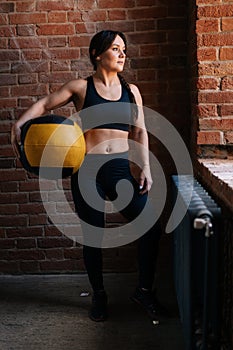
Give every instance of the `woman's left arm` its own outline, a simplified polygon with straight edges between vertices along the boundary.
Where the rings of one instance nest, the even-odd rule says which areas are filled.
[[[135,85],[131,84],[130,86],[131,90],[134,95],[137,107],[138,107],[138,114],[136,120],[134,121],[134,125],[131,129],[129,138],[133,141],[133,149],[134,157],[137,161],[137,171],[133,170],[133,175],[136,179],[139,185],[140,193],[143,194],[150,190],[153,182],[151,174],[149,158],[149,152],[148,135],[145,124],[144,117],[142,99],[141,95],[138,89]]]

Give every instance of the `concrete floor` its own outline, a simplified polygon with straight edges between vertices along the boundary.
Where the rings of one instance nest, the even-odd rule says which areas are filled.
[[[154,326],[142,309],[130,301],[129,297],[134,290],[137,277],[135,273],[105,274],[105,284],[109,297],[109,319],[103,323],[96,323],[90,320],[87,315],[91,299],[91,295],[84,297],[79,295],[84,291],[90,291],[88,280],[86,274],[72,275],[46,275],[0,276],[0,350],[114,350],[184,350],[182,331],[178,314],[176,302],[170,283],[164,279],[159,289],[160,300],[167,306],[170,312],[170,316],[161,320],[160,326]]]

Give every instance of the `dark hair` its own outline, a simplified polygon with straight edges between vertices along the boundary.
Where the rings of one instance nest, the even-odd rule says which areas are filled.
[[[89,48],[89,54],[91,62],[93,65],[95,71],[97,69],[96,58],[101,54],[110,48],[110,47],[117,35],[121,37],[124,42],[125,46],[125,53],[127,50],[127,43],[125,35],[121,32],[119,31],[107,30],[103,30],[94,35],[92,39],[91,40]],[[135,98],[128,83],[126,81],[119,73],[118,76],[122,85],[127,89],[129,96],[130,101],[132,104],[131,108],[132,112],[133,119],[135,120],[137,117],[138,110],[137,109]]]
[[[103,30],[94,35],[90,43],[89,50],[90,59],[94,67],[95,71],[97,67],[96,62],[96,57],[97,57],[104,52],[109,49],[109,48],[113,42],[117,35],[119,35],[122,39],[123,40],[125,45],[125,49],[127,49],[127,42],[125,37],[123,33],[118,31],[108,30]]]

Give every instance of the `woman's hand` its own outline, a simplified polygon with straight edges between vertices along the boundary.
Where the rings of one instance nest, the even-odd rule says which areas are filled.
[[[145,165],[143,168],[135,167],[135,165],[132,165],[131,167],[131,171],[132,175],[136,180],[138,183],[139,188],[139,192],[140,194],[144,194],[150,190],[153,182],[149,165]]]
[[[11,131],[11,142],[13,149],[15,153],[18,158],[20,157],[19,150],[20,149],[18,149],[21,143],[21,131],[20,126],[18,122],[17,122],[12,126]]]
[[[143,167],[143,168],[139,173],[138,181],[139,185],[140,192],[138,193],[143,194],[147,192],[150,191],[151,187],[153,182],[151,174],[150,167],[151,166],[147,165]]]

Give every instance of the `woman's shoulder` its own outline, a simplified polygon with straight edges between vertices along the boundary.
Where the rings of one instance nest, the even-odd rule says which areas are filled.
[[[129,85],[132,92],[135,93],[139,93],[139,87],[138,89],[137,85],[130,83]]]
[[[70,87],[69,88],[75,93],[78,93],[80,90],[81,88],[81,90],[86,88],[87,84],[87,79],[80,78],[78,79],[74,79],[69,81],[66,85]]]
[[[129,84],[131,90],[134,96],[137,103],[137,104],[141,104],[142,103],[142,99],[140,91],[138,87],[136,86],[138,85],[133,84]]]

